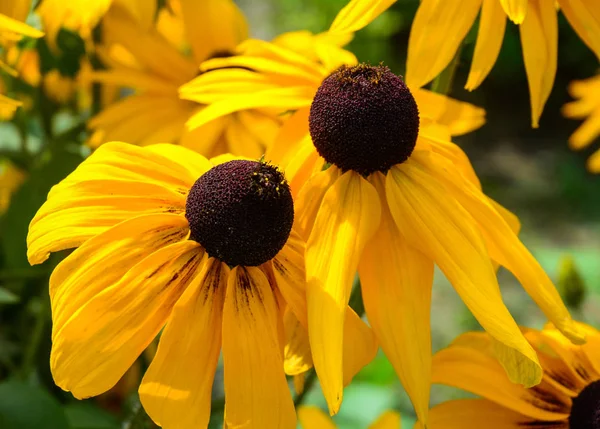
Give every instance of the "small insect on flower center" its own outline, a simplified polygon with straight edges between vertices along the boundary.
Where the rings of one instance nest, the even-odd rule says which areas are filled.
[[[282,249],[288,238],[292,227],[294,216],[293,202],[289,186],[285,180],[283,174],[275,167],[263,162],[240,160],[234,160],[214,167],[199,178],[192,187],[186,201],[186,215],[190,228],[190,238],[201,244],[206,250],[209,256],[217,258],[231,266],[258,266],[270,260]]]
[[[600,381],[595,381],[585,387],[573,401],[571,411],[569,418],[569,427],[573,429],[600,429]]]
[[[392,166],[406,161],[411,154],[415,146],[419,128],[419,114],[417,105],[411,93],[401,78],[395,75],[386,66],[373,66],[362,64],[353,67],[343,66],[326,78],[318,89],[311,106],[309,120],[310,135],[319,154],[328,162],[336,165],[344,171],[353,170],[363,175],[367,175],[377,171],[385,172]]]

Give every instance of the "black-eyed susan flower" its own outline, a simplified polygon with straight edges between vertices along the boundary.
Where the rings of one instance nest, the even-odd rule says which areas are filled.
[[[585,80],[572,82],[569,86],[569,92],[573,98],[578,99],[563,106],[563,115],[569,118],[578,119],[584,119],[582,125],[569,137],[569,144],[572,149],[579,150],[587,147],[596,139],[600,136],[600,75]],[[600,151],[596,151],[588,160],[587,166],[590,171],[596,173],[600,173]]]
[[[587,343],[577,347],[567,341],[555,328],[549,327],[541,331],[525,330],[525,334],[537,353],[544,372],[542,382],[529,390],[509,381],[492,355],[493,344],[488,334],[471,332],[458,337],[451,345],[434,356],[432,382],[453,386],[475,394],[482,398],[447,401],[431,409],[429,429],[448,429],[452,428],[477,429],[481,428],[502,429],[532,428],[563,429],[597,429],[600,425],[600,332],[589,326],[581,325],[581,329],[587,333]]]
[[[302,406],[298,408],[298,417],[302,429],[337,429],[337,427],[330,417],[318,408],[313,406]],[[368,426],[368,429],[400,429],[401,425],[400,415],[394,411],[387,411],[380,416],[375,422]]]
[[[231,0],[184,0],[172,3],[173,7],[168,11],[163,9],[155,26],[146,31],[125,15],[110,15],[105,19],[103,29],[107,39],[98,50],[109,69],[93,73],[91,78],[108,85],[115,85],[131,90],[132,94],[105,108],[87,124],[93,131],[88,143],[94,148],[108,141],[121,140],[141,145],[165,142],[178,143],[207,156],[230,152],[235,154],[257,158],[261,156],[279,128],[281,120],[267,111],[253,110],[229,115],[203,127],[190,131],[185,128],[186,121],[205,106],[179,98],[178,88],[198,75],[199,63],[210,58],[230,55],[238,44],[247,37],[247,24],[240,10]],[[180,35],[172,34],[173,20],[184,30],[188,49],[182,45]]]
[[[495,262],[514,273],[549,318],[574,341],[580,342],[582,338],[549,278],[517,237],[519,222],[511,213],[486,197],[466,156],[457,146],[438,137],[446,133],[430,121],[419,121],[419,104],[401,79],[382,66],[343,66],[326,78],[316,92],[308,114],[294,116],[284,127],[273,148],[286,163],[286,171],[299,189],[297,201],[299,232],[307,240],[306,257],[309,337],[313,360],[331,413],[337,413],[342,400],[343,375],[339,365],[343,348],[344,308],[348,301],[353,277],[359,271],[367,316],[382,348],[390,360],[409,395],[421,420],[426,422],[429,396],[430,362],[429,308],[434,263],[440,267],[475,316],[494,339],[496,356],[513,381],[532,387],[541,380],[541,370],[534,351],[524,338],[502,300],[494,269]]]
[[[290,313],[306,327],[305,279],[303,258],[304,243],[293,229],[294,211],[290,189],[281,172],[271,165],[261,162],[220,157],[212,163],[197,153],[176,145],[153,145],[143,148],[125,143],[109,143],[101,147],[64,180],[54,187],[31,223],[28,238],[28,260],[33,264],[42,263],[51,252],[77,247],[54,271],[49,282],[53,322],[51,368],[56,384],[79,398],[98,395],[113,386],[162,329],[158,350],[139,388],[141,402],[154,421],[166,428],[206,427],[209,418],[213,378],[221,351],[223,356],[226,403],[225,418],[227,427],[268,428],[296,428],[295,412],[284,371],[284,313]],[[349,309],[356,332],[351,331],[353,340],[363,348],[362,353],[347,356],[344,369],[355,373],[374,356],[377,347],[367,326]]]
[[[6,50],[10,50],[23,36],[35,38],[42,37],[44,33],[24,23],[30,10],[31,2],[26,0],[4,0],[0,6],[0,47]],[[15,110],[23,104],[0,93],[0,119],[6,119],[11,118]],[[7,65],[3,58],[0,57],[0,69],[5,71],[14,76],[18,75],[15,70]]]
[[[233,112],[244,112],[250,109],[277,109],[280,113],[298,109],[295,120],[289,121],[289,128],[298,127],[297,135],[306,135],[308,111],[318,87],[325,78],[341,65],[357,65],[356,57],[342,47],[351,40],[355,32],[366,26],[389,7],[396,0],[352,0],[338,14],[328,31],[315,35],[306,31],[286,33],[275,38],[272,42],[250,39],[238,46],[235,57],[209,59],[200,66],[204,73],[180,89],[181,97],[207,104],[206,108],[191,117],[186,126],[192,129],[216,122]],[[420,88],[414,88],[413,93],[419,104],[423,121],[445,124],[452,135],[464,134],[481,126],[485,121],[485,110]],[[282,163],[277,153],[269,153],[270,157]],[[280,145],[288,148],[290,144],[289,139]]]
[[[460,46],[479,14],[479,29],[469,76],[465,88],[469,90],[475,90],[487,76],[497,59],[503,40],[507,18],[519,26],[523,55],[531,99],[532,126],[537,127],[545,104],[553,87],[557,66],[558,34],[558,10],[562,11],[570,24],[581,39],[600,60],[600,2],[593,0],[480,0],[452,1],[422,0],[412,25],[408,49],[406,79],[411,88],[425,85],[442,72],[455,56]]]

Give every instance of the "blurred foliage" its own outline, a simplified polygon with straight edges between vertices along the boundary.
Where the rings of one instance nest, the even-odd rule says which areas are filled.
[[[99,63],[86,49],[86,43],[75,33],[61,29],[57,39],[58,50],[54,53],[44,40],[22,40],[18,49],[37,53],[42,83],[25,82],[0,71],[1,82],[8,92],[26,102],[10,122],[0,123],[0,161],[7,161],[23,173],[24,181],[18,185],[0,219],[0,429],[138,429],[155,427],[143,413],[133,386],[125,380],[100,398],[78,401],[54,385],[49,368],[51,322],[47,287],[50,273],[65,255],[54,255],[43,266],[31,267],[27,264],[25,239],[29,223],[52,186],[73,170],[90,151],[82,144],[86,137],[85,121],[94,113],[98,103],[82,107],[73,94],[61,100],[52,95],[52,87],[73,85],[84,61]],[[600,179],[584,171],[586,153],[570,153],[566,147],[566,138],[577,125],[560,117],[559,108],[568,98],[565,88],[569,80],[591,76],[599,65],[561,17],[558,75],[539,130],[529,129],[529,102],[517,26],[508,25],[499,60],[480,90],[472,94],[463,90],[473,51],[477,25],[472,29],[458,59],[456,75],[449,90],[452,95],[487,108],[488,124],[473,134],[458,139],[472,159],[487,192],[517,213],[523,221],[526,241],[545,268],[557,278],[563,297],[582,319],[598,324],[600,312],[600,199],[598,195]],[[381,354],[357,376],[346,392],[342,412],[334,418],[341,428],[363,428],[388,407],[402,411],[404,427],[412,427],[415,418],[406,394],[400,388],[390,362]],[[239,0],[251,22],[255,37],[269,38],[284,31],[306,29],[317,32],[326,30],[347,0],[265,0],[261,2]],[[402,0],[358,34],[348,47],[362,61],[387,63],[395,72],[403,73],[409,30],[419,0]],[[441,348],[460,331],[479,327],[441,277],[437,276],[434,291],[434,349]],[[544,322],[511,278],[503,278],[506,299],[513,312],[536,325]],[[220,427],[222,420],[222,391],[216,388],[211,427]],[[306,402],[326,407],[318,386],[306,394]],[[434,389],[433,403],[457,393]],[[139,372],[133,375],[137,384],[147,364],[142,358]],[[559,263],[560,256],[566,253],[570,255]]]

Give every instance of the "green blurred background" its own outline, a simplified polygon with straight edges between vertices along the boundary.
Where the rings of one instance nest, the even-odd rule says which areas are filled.
[[[580,123],[562,118],[560,107],[570,99],[566,89],[569,81],[591,77],[599,69],[594,55],[584,46],[560,14],[559,67],[554,88],[537,130],[530,129],[529,97],[517,26],[508,24],[500,57],[489,77],[475,93],[463,90],[469,68],[477,26],[472,29],[463,48],[450,95],[483,107],[487,110],[487,124],[477,131],[455,140],[470,156],[486,193],[516,213],[522,221],[522,238],[560,288],[575,317],[599,327],[600,319],[600,178],[585,171],[585,162],[593,149],[575,153],[567,148],[567,138]],[[27,225],[52,185],[69,173],[88,152],[81,145],[86,131],[79,125],[83,119],[67,106],[61,108],[36,92],[30,92],[43,108],[60,112],[54,119],[56,147],[45,156],[30,158],[45,137],[46,124],[21,110],[13,121],[0,124],[0,157],[10,159],[28,171],[29,176],[12,198],[11,204],[0,220],[0,428],[89,429],[154,428],[140,409],[135,392],[135,384],[147,363],[144,358],[120,388],[100,398],[79,402],[55,386],[49,373],[50,320],[47,286],[48,276],[63,255],[56,255],[40,267],[30,268],[25,258]],[[375,361],[363,370],[347,389],[341,411],[334,419],[342,429],[366,428],[384,409],[401,410],[404,427],[413,427],[414,412],[389,363],[380,353]],[[339,10],[345,5],[346,0],[239,0],[239,4],[247,15],[254,37],[269,39],[285,31],[305,29],[317,32],[326,30]],[[375,64],[382,61],[398,74],[403,74],[410,26],[418,4],[418,0],[399,0],[393,7],[357,35],[349,47],[360,60]],[[462,331],[480,328],[446,280],[437,272],[433,295],[432,322],[434,351],[444,346]],[[503,294],[508,306],[520,324],[535,327],[544,326],[545,318],[511,275],[502,269],[499,274]],[[64,60],[67,73],[83,47],[75,36],[66,34],[64,42],[68,47]],[[463,395],[451,389],[433,386],[431,404]],[[216,378],[214,428],[222,427],[222,391]],[[305,402],[327,408],[317,384],[306,396]],[[24,129],[27,134],[27,149],[23,149],[20,140]],[[39,47],[43,60],[44,46]]]

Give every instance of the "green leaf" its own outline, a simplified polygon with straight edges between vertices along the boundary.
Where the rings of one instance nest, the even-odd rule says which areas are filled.
[[[112,415],[90,403],[82,402],[77,402],[65,405],[65,413],[72,429],[120,429],[120,422]]]
[[[0,288],[0,304],[13,304],[19,302],[19,297],[7,290],[1,287]]]
[[[9,381],[0,384],[0,428],[5,429],[70,429],[69,425],[64,412],[59,402],[45,391],[33,386],[17,381]]]

